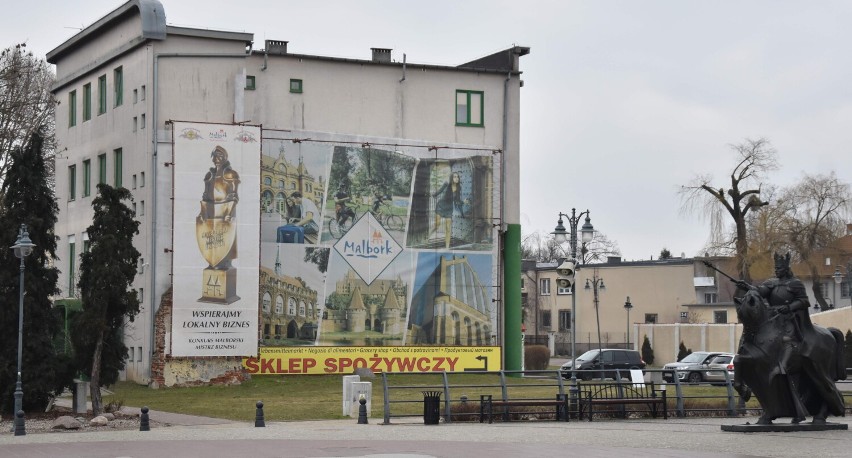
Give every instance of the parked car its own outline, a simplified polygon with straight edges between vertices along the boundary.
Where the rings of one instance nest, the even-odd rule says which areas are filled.
[[[561,372],[564,378],[571,378],[572,368],[577,370],[577,378],[584,380],[590,380],[594,377],[600,378],[607,377],[615,378],[615,372],[606,373],[594,372],[595,369],[600,369],[602,363],[604,371],[618,369],[626,371],[632,369],[645,369],[646,363],[642,360],[639,352],[634,350],[614,349],[595,349],[586,352],[576,358],[577,365],[574,367],[573,361],[570,360],[561,366]],[[599,359],[599,353],[603,355]]]
[[[733,359],[736,355],[727,353],[714,357],[708,364],[707,370],[704,371],[703,379],[715,384],[723,384],[728,380],[733,380],[734,374]],[[726,377],[725,372],[727,372],[727,380]]]
[[[707,376],[711,361],[721,355],[729,355],[733,357],[731,353],[717,352],[710,352],[700,351],[691,353],[677,362],[665,364],[663,367],[663,379],[668,382],[673,382],[673,376],[676,375],[681,382],[697,383],[708,380]],[[724,381],[724,374],[717,372],[717,373]]]

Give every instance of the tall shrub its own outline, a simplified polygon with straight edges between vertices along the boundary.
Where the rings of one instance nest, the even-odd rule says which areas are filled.
[[[648,366],[653,365],[655,359],[654,354],[653,348],[651,346],[650,341],[647,335],[645,335],[641,348],[641,355],[643,360]]]

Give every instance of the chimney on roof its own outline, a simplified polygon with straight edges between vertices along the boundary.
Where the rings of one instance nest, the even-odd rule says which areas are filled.
[[[287,54],[287,49],[288,41],[274,40],[266,40],[265,43],[266,52],[269,54],[278,54],[280,55]]]
[[[621,257],[619,256],[608,256],[607,259],[607,263],[620,263],[621,261]]]
[[[382,63],[391,63],[391,55],[392,49],[388,48],[371,48],[372,52],[372,61]]]

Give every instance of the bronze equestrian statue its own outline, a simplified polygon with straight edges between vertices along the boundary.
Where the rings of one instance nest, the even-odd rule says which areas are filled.
[[[843,397],[834,381],[847,379],[843,354],[844,339],[841,331],[835,328],[826,328],[812,324],[808,313],[809,303],[804,284],[790,270],[790,254],[783,256],[775,253],[775,276],[756,286],[728,277],[747,293],[741,298],[735,298],[738,319],[743,323],[743,333],[737,355],[734,360],[734,386],[746,401],[753,391],[764,412],[758,420],[758,425],[770,425],[775,418],[790,417],[795,425],[812,416],[812,424],[825,424],[827,415],[845,416],[845,406]]]

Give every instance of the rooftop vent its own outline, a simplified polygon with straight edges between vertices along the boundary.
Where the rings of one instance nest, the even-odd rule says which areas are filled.
[[[391,55],[392,49],[388,48],[371,48],[372,52],[372,62],[391,63]]]
[[[265,42],[266,46],[265,46],[267,54],[287,54],[287,47],[288,41],[274,40],[266,40]]]

